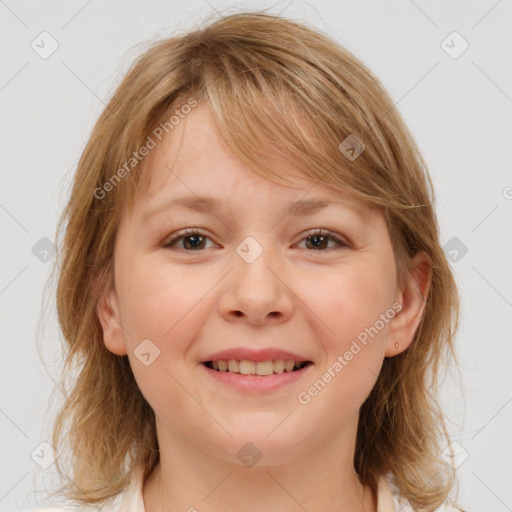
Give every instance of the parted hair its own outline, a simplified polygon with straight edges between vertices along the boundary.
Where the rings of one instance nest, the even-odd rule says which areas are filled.
[[[431,256],[431,282],[421,322],[409,347],[395,357],[385,358],[377,381],[360,409],[354,463],[361,482],[376,492],[379,475],[391,473],[394,484],[415,509],[433,511],[448,499],[456,481],[455,469],[441,457],[450,440],[438,394],[442,371],[457,360],[453,343],[459,320],[459,299],[455,279],[440,243],[433,185],[426,164],[406,124],[380,81],[357,57],[328,36],[304,23],[260,11],[221,15],[171,37],[149,42],[119,83],[94,126],[74,173],[70,195],[57,227],[56,300],[58,319],[63,338],[64,358],[59,389],[62,395],[53,429],[53,445],[57,454],[56,464],[63,484],[57,492],[80,504],[100,504],[122,492],[137,469],[147,477],[160,459],[154,413],[135,382],[127,356],[115,355],[105,347],[97,311],[98,301],[113,279],[114,240],[121,217],[148,183],[147,159],[140,156],[150,139],[157,143],[158,126],[170,131],[173,111],[188,112],[186,105],[207,104],[221,136],[233,153],[259,175],[292,184],[282,169],[293,169],[317,183],[325,184],[384,213],[394,252],[399,284],[412,269],[411,258],[421,250]],[[365,145],[358,158],[350,158],[342,143],[350,136]]]

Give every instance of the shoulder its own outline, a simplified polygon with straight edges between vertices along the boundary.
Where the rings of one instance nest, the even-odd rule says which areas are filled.
[[[405,512],[417,512],[417,510],[412,508],[411,504],[406,498],[402,497],[394,496],[393,499],[396,511]],[[440,507],[436,508],[434,512],[464,512],[463,510],[452,505],[447,503],[443,503]]]
[[[37,508],[25,510],[22,512],[97,512],[101,509],[101,512],[116,512],[120,509],[118,507],[106,506],[99,508],[94,508],[91,506],[83,505],[85,506],[79,506],[73,505],[75,506],[49,507],[51,508]]]
[[[123,498],[124,493],[122,493],[112,501],[105,503],[99,507],[91,504],[74,504],[64,503],[51,507],[42,507],[23,510],[23,512],[101,512],[124,512],[124,509],[119,507],[119,500]]]
[[[125,510],[119,507],[119,497],[113,503],[109,503],[105,504],[99,508],[92,505],[70,505],[62,504],[61,506],[45,508],[35,508],[22,511],[24,512],[99,512],[97,511],[106,512],[116,512]],[[122,499],[125,493],[121,493],[120,498]]]
[[[394,511],[407,512],[417,512],[412,507],[409,501],[405,497],[400,495],[398,488],[396,487],[390,474],[386,475],[386,479],[389,485],[391,492],[394,510]],[[444,503],[433,512],[464,512],[462,509],[448,503]]]
[[[92,508],[84,505],[83,507],[72,506],[66,507],[67,506],[60,507],[42,508],[38,508],[26,510],[22,512],[91,512],[92,510],[96,511],[100,510],[103,512],[113,512],[118,509],[113,509],[109,507],[104,507],[100,509],[96,508],[92,509]]]
[[[22,512],[114,512],[145,512],[142,494],[143,482],[143,470],[139,468],[134,470],[128,486],[111,501],[103,504],[99,507],[92,505],[78,505],[67,506],[63,504],[57,507],[41,508],[35,508],[28,510]]]
[[[25,512],[70,512],[71,509],[61,508],[36,508],[38,509],[33,509],[22,511]]]

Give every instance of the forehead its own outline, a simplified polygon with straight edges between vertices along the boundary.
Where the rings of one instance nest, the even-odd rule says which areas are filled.
[[[146,186],[137,203],[156,204],[173,202],[174,205],[188,207],[192,210],[218,210],[224,207],[222,203],[236,203],[238,198],[259,200],[269,207],[279,203],[280,212],[292,210],[297,213],[311,213],[331,204],[342,204],[352,209],[367,222],[372,208],[327,184],[303,175],[292,168],[284,168],[276,165],[276,173],[272,176],[261,176],[235,156],[229,149],[219,133],[212,114],[206,105],[199,104],[165,135],[150,154],[145,164],[144,172],[148,173]]]

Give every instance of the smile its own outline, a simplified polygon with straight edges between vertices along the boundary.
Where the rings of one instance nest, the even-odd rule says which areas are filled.
[[[213,379],[222,386],[236,391],[253,395],[267,394],[291,385],[311,372],[314,365],[312,361],[275,360],[260,361],[244,360],[231,360],[204,361],[199,365],[206,373],[207,377]]]
[[[253,361],[245,359],[239,360],[231,359],[229,360],[205,361],[203,364],[209,368],[221,372],[226,372],[244,375],[249,375],[266,376],[270,375],[296,371],[310,364],[310,361],[297,361],[280,359],[263,361]]]

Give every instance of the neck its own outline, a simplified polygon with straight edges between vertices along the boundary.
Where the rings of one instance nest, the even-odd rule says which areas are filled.
[[[247,512],[257,512],[264,510],[271,512],[294,512],[301,510],[331,512],[376,512],[376,498],[371,491],[360,483],[353,464],[355,446],[342,441],[341,437],[334,439],[332,444],[321,444],[321,448],[306,453],[296,446],[286,451],[287,461],[280,463],[264,464],[265,457],[250,468],[242,464],[221,458],[206,447],[193,446],[183,437],[172,431],[162,431],[157,422],[157,431],[165,435],[159,435],[160,461],[144,484],[143,497],[146,512],[165,512],[173,510],[211,512],[243,510]],[[344,439],[352,438],[345,433]],[[266,448],[261,451],[271,453]]]

